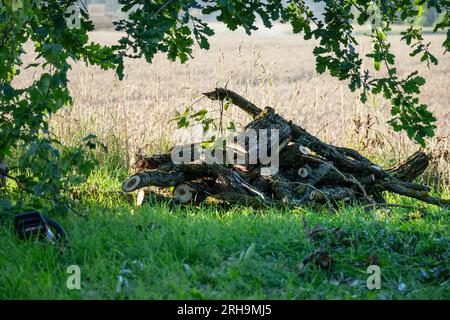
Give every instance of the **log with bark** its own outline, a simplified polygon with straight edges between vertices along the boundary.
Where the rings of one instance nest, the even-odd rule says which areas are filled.
[[[357,203],[365,205],[373,205],[385,203],[383,194],[387,191],[446,208],[450,208],[450,200],[431,196],[429,187],[412,182],[424,172],[429,163],[430,155],[423,152],[418,152],[408,158],[405,162],[386,170],[371,161],[355,150],[325,143],[298,125],[285,119],[269,107],[262,109],[235,92],[221,87],[204,94],[208,99],[230,102],[250,115],[253,119],[236,138],[245,137],[250,131],[257,132],[262,129],[275,129],[278,133],[279,143],[275,149],[269,138],[266,145],[246,143],[237,147],[231,143],[226,146],[222,163],[209,164],[196,153],[181,164],[173,161],[172,153],[140,157],[134,166],[137,172],[124,183],[122,188],[127,194],[148,186],[173,189],[173,201],[180,203],[217,203],[240,204],[261,208],[272,205],[296,207],[304,205],[326,205],[331,208],[341,203]],[[262,147],[271,153],[277,152],[279,156],[278,172],[263,175],[261,169],[268,165],[259,160],[252,162],[249,155],[258,153]],[[244,154],[244,165],[232,162],[240,152]],[[193,145],[186,149],[175,150],[188,150],[199,148],[200,144]]]

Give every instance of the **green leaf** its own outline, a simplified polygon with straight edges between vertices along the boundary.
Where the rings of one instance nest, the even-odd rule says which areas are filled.
[[[232,121],[230,121],[228,125],[227,130],[232,131],[230,132],[234,132],[236,131],[236,127],[234,122]]]
[[[381,67],[381,61],[378,61],[374,60],[374,66],[375,70],[380,71]]]

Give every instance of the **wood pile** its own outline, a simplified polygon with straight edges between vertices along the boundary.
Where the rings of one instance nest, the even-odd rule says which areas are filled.
[[[274,109],[267,107],[263,110],[233,91],[222,88],[203,94],[211,100],[228,101],[249,114],[253,119],[240,134],[244,134],[250,130],[273,129],[278,130],[280,143],[273,152],[278,152],[279,158],[278,173],[262,175],[263,169],[267,164],[249,162],[237,165],[225,157],[224,163],[209,164],[193,152],[190,160],[182,163],[174,163],[172,153],[140,157],[135,165],[137,172],[122,185],[123,191],[129,193],[141,190],[138,194],[138,205],[145,201],[146,195],[142,188],[150,186],[171,189],[171,199],[179,203],[197,204],[204,202],[212,204],[226,203],[258,207],[273,206],[288,206],[295,207],[307,205],[327,206],[331,208],[344,204],[382,205],[387,203],[382,195],[387,191],[446,208],[450,207],[450,200],[431,196],[429,187],[412,182],[424,172],[429,163],[430,155],[423,152],[417,152],[401,164],[389,169],[383,169],[353,149],[327,144],[308,132],[300,126],[279,116]],[[261,148],[256,144],[246,144],[243,151],[249,153],[251,148]],[[192,149],[200,146],[192,144]]]

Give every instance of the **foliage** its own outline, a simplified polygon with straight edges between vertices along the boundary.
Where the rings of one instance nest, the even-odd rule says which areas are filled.
[[[227,143],[233,142],[234,136],[236,132],[236,125],[234,121],[229,120],[225,128],[223,120],[225,111],[227,111],[231,103],[228,101],[221,104],[220,117],[218,118],[209,118],[207,109],[194,110],[192,105],[185,108],[185,110],[181,113],[176,111],[174,118],[170,121],[176,121],[178,129],[186,129],[195,126],[200,126],[202,130],[201,144],[202,148],[206,149],[211,147],[220,148],[225,147]],[[198,100],[204,99],[202,98]]]
[[[71,28],[67,21],[67,13],[74,1],[5,1],[0,8],[0,27],[1,33],[0,44],[0,109],[0,159],[10,156],[18,149],[20,154],[17,158],[16,177],[19,187],[31,195],[30,205],[61,211],[67,209],[67,198],[61,194],[61,190],[67,190],[71,186],[81,182],[88,176],[95,163],[86,150],[95,148],[95,136],[88,136],[79,147],[62,147],[49,131],[48,120],[52,115],[72,101],[68,88],[67,74],[71,67],[68,59],[84,61],[89,64],[98,65],[105,69],[115,67],[113,49],[89,42],[87,32],[93,30],[93,25],[87,19],[87,11],[82,9],[80,28]],[[13,80],[23,70],[29,68],[40,70],[40,77],[27,87],[20,88],[14,87]],[[24,44],[29,41],[33,43],[37,58],[35,63],[24,66],[21,58],[25,53]]]
[[[83,180],[90,172],[94,164],[87,153],[80,151],[85,147],[67,148],[61,153],[61,147],[48,130],[48,120],[56,112],[72,102],[68,87],[68,73],[71,61],[80,61],[106,69],[115,69],[120,79],[124,77],[124,58],[142,58],[151,63],[156,53],[164,52],[170,60],[188,61],[196,43],[203,49],[209,49],[208,38],[215,33],[204,20],[204,16],[214,16],[231,30],[241,27],[250,35],[257,27],[257,18],[261,18],[265,26],[270,28],[276,21],[291,23],[294,33],[302,33],[305,39],[317,38],[318,44],[314,51],[318,73],[328,72],[339,79],[348,81],[351,90],[362,90],[361,98],[364,102],[370,94],[381,93],[391,101],[393,118],[390,122],[396,131],[405,130],[410,138],[425,146],[425,138],[433,136],[435,119],[418,97],[425,80],[415,71],[403,79],[399,78],[387,36],[392,23],[400,19],[411,26],[402,35],[405,44],[411,47],[411,56],[418,58],[429,66],[438,63],[422,36],[422,29],[414,26],[414,21],[423,14],[424,9],[433,10],[442,15],[441,21],[435,25],[434,31],[446,30],[450,24],[450,0],[383,1],[351,0],[314,0],[324,5],[324,16],[316,16],[305,1],[299,0],[282,1],[224,0],[199,1],[195,0],[118,0],[128,18],[115,22],[116,30],[127,33],[115,46],[105,46],[89,42],[88,32],[94,30],[86,9],[80,5],[80,24],[72,28],[74,0],[46,0],[24,1],[0,0],[0,159],[8,158],[17,147],[22,151],[16,170],[22,186],[31,194],[40,199],[51,198],[50,203],[58,203],[61,191]],[[370,35],[374,48],[367,56],[373,60],[375,71],[386,70],[374,75],[368,70],[362,70],[362,56],[357,52],[358,43],[353,35],[354,23],[372,25]],[[42,71],[39,78],[26,88],[15,88],[13,80],[25,67]],[[30,40],[38,57],[35,64],[23,66],[24,44]],[[450,48],[450,30],[443,45],[447,52]],[[95,137],[88,137],[86,148],[93,148]]]

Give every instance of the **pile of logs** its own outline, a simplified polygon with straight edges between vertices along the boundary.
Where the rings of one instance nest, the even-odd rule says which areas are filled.
[[[222,88],[204,94],[210,100],[227,101],[248,113],[253,119],[244,129],[243,133],[251,129],[278,129],[280,143],[278,148],[279,156],[279,171],[272,175],[261,175],[262,164],[235,165],[227,162],[220,164],[208,164],[194,154],[190,160],[176,165],[172,160],[171,153],[158,155],[140,157],[135,165],[136,173],[123,184],[123,191],[129,193],[139,190],[137,201],[139,206],[145,200],[146,194],[143,188],[150,186],[171,189],[171,200],[181,203],[197,204],[202,202],[211,203],[241,204],[258,208],[272,205],[291,206],[315,205],[335,207],[340,203],[355,203],[376,206],[386,204],[383,193],[387,191],[446,208],[450,207],[450,200],[442,199],[430,195],[429,187],[412,182],[423,173],[428,165],[430,156],[422,152],[417,152],[403,163],[391,169],[383,169],[356,151],[349,148],[334,146],[323,142],[298,125],[286,120],[268,106],[263,110],[233,91]],[[252,147],[247,145],[246,150]]]

